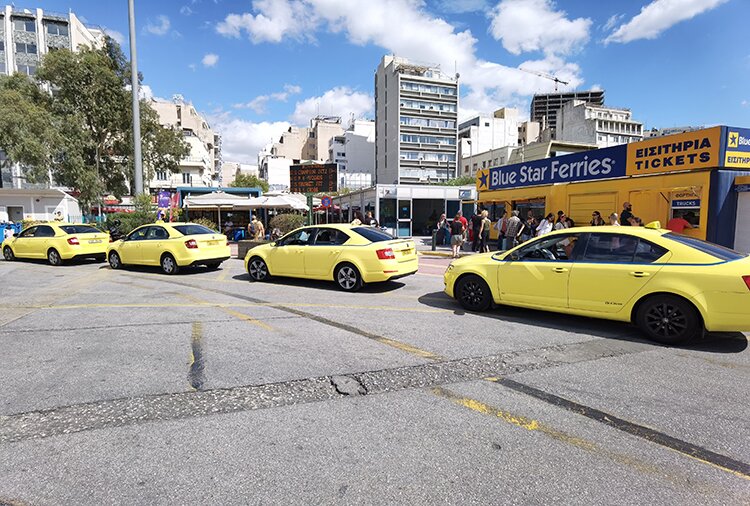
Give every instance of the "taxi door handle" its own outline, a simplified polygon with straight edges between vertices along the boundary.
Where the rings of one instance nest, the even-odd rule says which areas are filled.
[[[555,273],[563,273],[568,272],[569,269],[567,268],[561,267],[552,268]]]
[[[638,278],[646,277],[650,276],[650,273],[645,272],[641,271],[636,271],[628,273],[632,276]]]
[[[335,255],[340,253],[341,252],[337,250],[335,251],[331,251],[330,253],[331,255]]]

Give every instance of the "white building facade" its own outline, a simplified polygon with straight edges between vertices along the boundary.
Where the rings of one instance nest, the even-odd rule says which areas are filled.
[[[518,110],[513,108],[503,108],[494,112],[492,116],[476,116],[461,123],[458,128],[459,150],[459,176],[475,175],[477,168],[486,168],[477,165],[477,158],[473,155],[486,154],[479,162],[487,165],[487,157],[490,161],[497,159],[495,165],[503,163],[511,149],[518,145],[519,133]]]
[[[375,74],[376,142],[376,182],[380,184],[421,183],[443,182],[456,177],[457,147],[457,115],[459,95],[459,85],[456,77],[443,74],[437,66],[415,64],[403,58],[388,55],[383,57]]]
[[[602,105],[596,105],[580,100],[571,100],[563,105],[557,115],[556,139],[560,141],[590,144],[594,144],[601,148],[643,140],[643,123],[632,119],[632,112],[628,109],[607,107]]]
[[[342,188],[357,189],[367,187],[373,184],[375,169],[375,121],[363,120],[355,120],[342,135],[330,139],[328,161],[337,164],[339,177],[338,186]]]

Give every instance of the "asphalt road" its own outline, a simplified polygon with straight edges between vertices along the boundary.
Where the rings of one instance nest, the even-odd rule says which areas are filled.
[[[170,278],[150,269],[110,270],[105,264],[87,263],[54,268],[38,262],[1,262],[0,344],[3,354],[0,403],[0,504],[467,504],[750,504],[750,404],[747,400],[750,366],[747,334],[715,334],[692,346],[668,349],[643,340],[632,326],[526,310],[499,308],[482,315],[466,313],[442,293],[442,273],[449,260],[421,257],[419,274],[347,295],[328,283],[278,279],[263,284],[250,283],[239,260],[229,260],[220,271],[189,270]]]

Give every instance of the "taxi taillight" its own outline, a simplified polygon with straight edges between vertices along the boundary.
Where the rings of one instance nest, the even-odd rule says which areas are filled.
[[[744,276],[741,277],[750,291],[750,275],[746,275]]]
[[[73,245],[79,245],[80,243],[77,237],[72,237],[67,239],[68,244]]]
[[[388,248],[386,249],[377,250],[376,253],[379,259],[383,260],[390,259],[394,259],[395,255],[392,249]]]
[[[185,241],[185,244],[186,248],[191,249],[197,249],[198,247],[198,243],[193,239],[189,239],[191,240]]]

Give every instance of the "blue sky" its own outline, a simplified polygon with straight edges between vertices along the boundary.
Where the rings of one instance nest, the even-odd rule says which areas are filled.
[[[634,118],[651,127],[725,124],[750,127],[750,47],[744,36],[750,15],[750,0],[261,0],[135,0],[139,67],[150,92],[165,99],[179,93],[194,104],[224,136],[224,160],[255,163],[258,150],[291,124],[305,125],[315,113],[373,118],[373,75],[382,55],[392,53],[426,63],[440,64],[444,71],[461,73],[461,118],[507,106],[517,106],[525,118],[532,93],[554,91],[554,82],[517,69],[524,68],[557,76],[571,83],[563,89],[604,88],[608,105],[631,108]],[[61,12],[71,10],[88,23],[104,27],[128,49],[127,0],[39,0],[35,3],[15,1],[16,8],[35,7]]]

